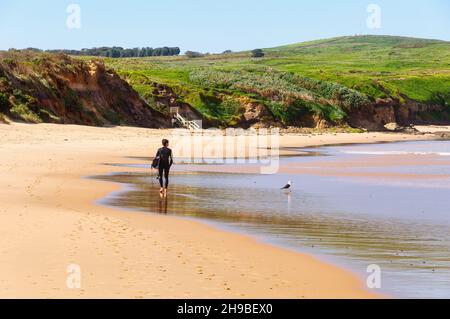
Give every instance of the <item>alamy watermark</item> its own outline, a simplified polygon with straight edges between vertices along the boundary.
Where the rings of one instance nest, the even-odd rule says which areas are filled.
[[[377,4],[369,4],[367,8],[367,13],[369,13],[369,15],[366,21],[367,27],[370,29],[380,29],[382,21],[381,20],[381,7]]]
[[[66,25],[68,29],[80,29],[81,27],[81,9],[80,5],[76,4],[69,4],[66,9],[66,13],[68,14],[66,21]]]
[[[367,273],[369,273],[368,278],[367,276],[366,282],[367,288],[372,289],[381,289],[382,283],[382,278],[381,269],[380,265],[372,264],[367,267]]]
[[[249,129],[249,130],[229,128],[225,130],[215,129],[202,129],[198,130],[176,129],[172,131],[171,139],[175,157],[189,163],[220,164],[253,164],[258,165],[261,174],[274,174],[278,172],[279,168],[279,160],[280,134],[279,129]]]
[[[66,284],[67,288],[72,289],[81,289],[81,268],[79,265],[75,264],[69,264],[66,269],[66,271],[68,275],[66,279]]]

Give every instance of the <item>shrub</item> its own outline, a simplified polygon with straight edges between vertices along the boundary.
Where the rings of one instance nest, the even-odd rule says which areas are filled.
[[[15,89],[13,92],[13,94],[16,100],[19,104],[23,104],[27,106],[28,108],[28,105],[36,103],[36,100],[31,96],[24,93],[19,89]]]
[[[36,123],[41,123],[42,121],[39,117],[38,115],[37,115],[29,109],[27,105],[23,104],[18,104],[13,106],[10,110],[11,113],[14,118],[23,120],[27,122]]]
[[[267,99],[289,102],[293,100],[319,100],[323,98],[339,106],[349,109],[353,107],[360,107],[369,103],[368,99],[365,95],[341,85],[298,76],[294,74],[266,69],[247,69],[236,71],[226,71],[208,70],[204,69],[202,70],[191,71],[189,79],[193,82],[204,87],[214,87],[220,89],[227,89],[238,90],[246,93],[255,94]]]
[[[286,124],[293,124],[301,117],[308,114],[315,114],[332,122],[340,122],[346,117],[346,111],[354,107],[361,107],[370,102],[366,96],[339,84],[331,83],[298,76],[292,73],[276,71],[265,68],[254,68],[241,70],[223,71],[206,69],[191,71],[189,79],[193,82],[203,87],[215,88],[220,90],[237,91],[241,93],[255,95],[257,99],[262,99],[276,118]]]
[[[262,49],[255,49],[251,51],[251,53],[252,57],[256,58],[260,58],[265,56],[265,55]]]
[[[68,110],[72,112],[82,112],[83,108],[78,97],[76,92],[71,90],[69,90],[64,94],[63,98],[64,104],[67,110]]]
[[[186,51],[185,54],[188,58],[195,58],[204,57],[204,54],[200,53],[201,52],[190,51]]]
[[[58,117],[52,112],[51,111],[44,108],[39,108],[37,112],[36,113],[40,119],[44,122],[53,123],[61,123],[61,119]]]
[[[111,110],[107,110],[102,114],[105,119],[113,125],[120,125],[121,123],[121,119],[120,115],[115,112]],[[95,114],[94,115],[95,117]]]
[[[10,108],[10,105],[8,97],[3,93],[0,92],[0,112],[8,112]]]
[[[445,106],[450,106],[450,93],[434,92],[436,93],[433,93],[430,99],[430,102],[433,104]]]

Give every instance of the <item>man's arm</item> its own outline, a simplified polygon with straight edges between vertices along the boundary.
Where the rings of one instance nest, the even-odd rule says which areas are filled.
[[[169,154],[170,160],[169,166],[172,166],[173,162],[173,154],[171,149],[170,152],[170,156]]]

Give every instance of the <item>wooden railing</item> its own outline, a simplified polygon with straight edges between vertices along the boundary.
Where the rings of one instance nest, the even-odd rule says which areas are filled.
[[[193,130],[200,130],[201,128],[201,126],[195,121],[190,121],[186,119],[180,114],[177,112],[178,113],[174,113],[174,119],[181,125],[186,128]]]

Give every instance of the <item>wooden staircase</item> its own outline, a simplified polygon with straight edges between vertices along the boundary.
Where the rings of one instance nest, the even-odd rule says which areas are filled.
[[[173,117],[173,123],[177,123],[181,126],[188,129],[193,130],[201,130],[202,128],[201,124],[201,120],[189,120],[184,117],[178,112],[178,108],[172,108],[174,109],[170,111]]]

